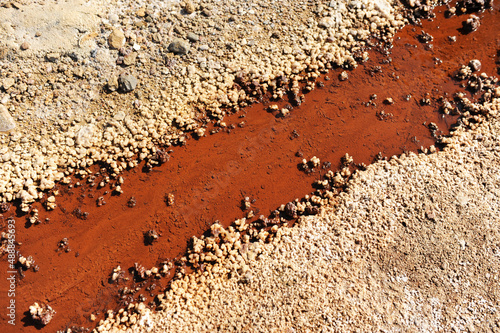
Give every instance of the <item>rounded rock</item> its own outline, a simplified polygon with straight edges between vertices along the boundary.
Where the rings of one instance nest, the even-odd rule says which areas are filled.
[[[187,39],[194,43],[194,42],[198,42],[199,40],[199,36],[196,34],[192,32],[188,32],[187,35]]]
[[[191,14],[195,11],[195,7],[193,3],[189,0],[187,0],[184,4],[184,10],[187,14]]]
[[[21,50],[26,50],[30,48],[30,44],[27,42],[23,42],[20,47]]]
[[[480,71],[482,65],[480,61],[476,59],[474,59],[469,62],[469,66],[473,72],[476,71]]]
[[[108,42],[111,48],[118,49],[124,46],[125,44],[126,39],[123,31],[119,29],[114,29],[111,33],[108,38]]]
[[[188,41],[182,39],[176,38],[169,44],[168,49],[171,52],[175,54],[184,55],[188,53],[190,49],[190,46]]]

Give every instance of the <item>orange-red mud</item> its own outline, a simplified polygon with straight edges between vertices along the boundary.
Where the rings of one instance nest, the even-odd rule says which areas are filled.
[[[313,191],[311,184],[326,171],[322,170],[308,175],[297,168],[303,157],[295,156],[299,150],[308,159],[314,156],[332,163],[332,170],[338,167],[340,158],[347,153],[353,156],[356,163],[371,163],[378,152],[387,157],[407,151],[416,151],[422,146],[427,147],[435,143],[426,124],[434,121],[445,134],[455,118],[438,113],[437,97],[463,90],[451,77],[452,72],[476,57],[483,63],[482,71],[490,75],[496,74],[496,59],[499,46],[500,19],[497,8],[494,13],[488,12],[479,14],[482,23],[478,31],[463,36],[458,30],[467,15],[445,19],[439,10],[435,21],[422,21],[422,27],[409,26],[398,34],[389,55],[370,50],[370,60],[349,73],[348,81],[339,81],[340,68],[319,79],[325,85],[307,94],[301,106],[294,107],[289,116],[281,118],[267,111],[268,104],[251,106],[226,119],[226,123],[236,125],[231,131],[223,131],[198,140],[190,139],[184,147],[173,147],[170,161],[146,173],[139,168],[124,173],[123,195],[111,196],[109,186],[99,190],[85,185],[73,189],[61,185],[55,211],[47,212],[37,203],[42,224],[27,227],[26,216],[21,216],[12,208],[0,218],[0,222],[5,229],[7,217],[13,216],[16,221],[16,238],[22,245],[17,248],[23,256],[33,256],[39,268],[38,272],[24,271],[25,277],[17,281],[15,298],[17,311],[16,326],[7,325],[6,309],[8,283],[5,278],[0,279],[1,321],[2,332],[34,332],[41,328],[33,325],[26,312],[34,301],[48,302],[57,312],[53,320],[41,331],[55,331],[73,325],[92,327],[88,316],[118,307],[118,289],[133,283],[109,284],[108,280],[113,268],[119,265],[126,270],[138,262],[147,268],[182,255],[191,236],[200,235],[217,219],[226,225],[245,214],[241,208],[241,200],[246,196],[256,200],[252,207],[267,215],[282,204]],[[150,302],[158,291],[165,289],[168,279],[154,281],[156,289],[149,291],[139,290]],[[145,246],[143,233],[152,228],[161,234],[158,242]],[[419,42],[416,37],[423,30],[433,36],[433,49]],[[58,251],[58,242],[66,237],[71,252]],[[164,199],[166,192],[175,194],[175,205],[166,206]],[[78,219],[72,212],[78,208],[89,215],[86,219]],[[421,105],[420,101],[427,92],[431,95],[431,105]],[[132,195],[137,203],[132,209],[126,204]],[[104,196],[105,205],[97,208],[96,199]],[[6,260],[2,260],[0,266],[2,273],[8,271]],[[392,106],[382,103],[388,96],[396,102]],[[450,35],[458,36],[454,44],[447,39]],[[388,115],[383,121],[379,116],[381,111]],[[287,105],[287,101],[279,101],[280,107]],[[371,101],[377,105],[364,105]],[[377,99],[369,98],[376,93]]]

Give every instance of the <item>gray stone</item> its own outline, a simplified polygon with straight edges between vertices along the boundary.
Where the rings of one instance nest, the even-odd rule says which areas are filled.
[[[4,105],[0,105],[0,133],[6,133],[14,129],[16,126],[15,120],[13,118],[10,114],[8,110]]]
[[[188,32],[187,35],[187,39],[192,42],[198,42],[199,40],[199,36],[196,34],[192,32]]]
[[[119,78],[119,85],[122,91],[125,92],[129,92],[133,91],[136,88],[138,81],[133,75],[126,74],[122,74]]]
[[[188,41],[181,39],[177,38],[172,41],[168,47],[169,51],[174,53],[175,54],[184,55],[188,53],[190,48],[190,45]]]

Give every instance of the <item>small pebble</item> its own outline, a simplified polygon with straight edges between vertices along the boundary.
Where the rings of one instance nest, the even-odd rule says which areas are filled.
[[[188,32],[187,35],[187,39],[192,42],[198,42],[199,40],[199,36],[196,34],[192,32]]]
[[[181,55],[185,55],[189,52],[190,48],[189,42],[186,42],[188,41],[182,39],[176,38],[169,44],[168,49],[171,52],[175,54]]]
[[[23,42],[20,47],[21,50],[26,50],[30,48],[30,44],[27,42]]]
[[[136,87],[138,82],[137,78],[132,75],[126,74],[122,74],[119,78],[119,86],[123,92],[129,92],[133,91]]]
[[[124,46],[125,44],[126,39],[124,34],[122,30],[118,29],[114,29],[111,33],[108,38],[108,42],[110,47],[116,49],[118,49]]]

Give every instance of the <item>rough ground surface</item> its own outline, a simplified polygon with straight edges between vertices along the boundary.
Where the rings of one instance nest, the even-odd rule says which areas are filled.
[[[199,136],[204,136],[207,117],[222,119],[228,110],[237,109],[260,98],[263,92],[270,90],[275,97],[281,97],[293,84],[298,91],[298,82],[306,78],[300,73],[306,69],[308,78],[314,78],[334,64],[352,66],[366,57],[362,47],[372,33],[388,38],[405,22],[388,1],[320,1],[308,2],[286,1],[163,1],[131,2],[83,1],[74,0],[67,2],[60,1],[32,2],[1,2],[0,17],[6,17],[0,28],[0,101],[2,117],[8,126],[0,126],[0,201],[21,199],[23,211],[28,211],[30,203],[54,187],[56,181],[70,182],[69,174],[87,175],[85,168],[100,161],[116,174],[144,159],[155,161],[156,147],[185,142],[184,132],[192,130]],[[46,20],[47,12],[56,12],[56,20]],[[12,119],[6,116],[7,109]]]
[[[346,192],[341,194],[335,207],[324,209],[318,217],[302,218],[296,227],[280,229],[273,243],[232,244],[234,251],[224,260],[199,275],[191,275],[175,283],[164,299],[163,310],[155,314],[145,313],[140,326],[144,332],[265,331],[269,332],[365,331],[500,331],[499,313],[500,309],[500,177],[498,173],[500,162],[500,98],[486,106],[493,114],[474,130],[458,131],[443,151],[431,155],[415,154],[373,164],[352,179]]]
[[[85,2],[48,2],[61,16],[61,25],[55,33],[36,16],[36,4],[1,2],[0,16],[16,18],[26,26],[16,30],[11,20],[2,21],[0,32],[0,110],[5,134],[0,135],[0,192],[3,200],[22,199],[24,208],[65,176],[101,160],[117,173],[141,159],[154,159],[155,146],[184,141],[182,131],[203,128],[206,115],[222,119],[224,106],[237,108],[258,98],[263,84],[279,97],[285,90],[279,83],[286,76],[297,82],[299,72],[306,69],[312,78],[330,63],[355,65],[354,52],[363,58],[361,47],[368,34],[387,27],[384,36],[389,36],[404,22],[386,1],[316,2],[231,2],[207,1],[180,6],[177,2],[139,3],[123,12],[119,1],[113,9],[65,14],[69,8],[87,8]],[[162,311],[154,314],[140,305],[111,317],[100,325],[99,331],[109,331],[119,317],[122,324],[136,331],[373,331],[377,330],[400,331],[499,331],[500,191],[499,92],[496,100],[486,105],[489,115],[479,127],[456,133],[443,151],[429,155],[412,155],[377,163],[355,176],[334,207],[325,207],[319,216],[301,219],[295,227],[278,229],[271,243],[239,241],[235,231],[213,230],[225,239],[213,265],[205,265],[202,272],[176,280],[163,298]],[[120,35],[111,43],[109,35],[121,29],[126,43],[117,51],[111,44],[121,44]],[[126,84],[117,77],[124,72],[134,76],[138,83],[128,76]],[[60,43],[50,38],[51,34],[66,36]],[[36,22],[39,30],[27,25]],[[104,3],[95,2],[93,10]],[[68,19],[82,19],[76,23]]]

